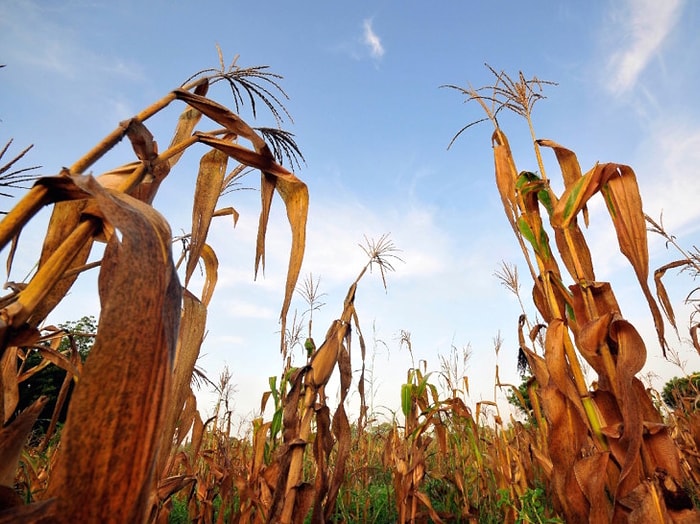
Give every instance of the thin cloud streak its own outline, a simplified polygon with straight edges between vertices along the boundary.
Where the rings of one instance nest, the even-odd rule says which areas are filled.
[[[18,2],[11,6],[15,9],[0,9],[0,42],[4,51],[3,62],[33,72],[38,71],[53,73],[70,80],[82,79],[86,70],[91,70],[108,79],[125,79],[133,81],[141,81],[145,78],[141,66],[136,63],[122,59],[115,55],[105,56],[95,52],[89,45],[81,40],[81,33],[63,26],[51,19],[53,11],[39,3],[29,2]]]
[[[607,87],[613,94],[620,95],[632,89],[651,59],[659,50],[679,19],[683,4],[683,0],[670,0],[663,2],[652,0],[626,0],[623,12],[615,14],[613,23],[617,30],[627,28],[625,44],[621,50],[612,54],[608,62],[608,69],[611,74],[611,80]]]
[[[364,43],[369,47],[372,58],[381,59],[385,53],[385,51],[380,38],[374,31],[372,25],[372,19],[366,19],[363,21],[364,33]]]
[[[695,182],[697,174],[696,167],[700,161],[700,128],[682,124],[677,121],[671,120],[657,123],[655,131],[639,149],[644,152],[641,156],[639,174],[644,177],[642,188],[645,209],[655,220],[663,213],[665,225],[673,235],[689,235],[697,232],[700,215],[697,204],[700,199],[700,186]]]

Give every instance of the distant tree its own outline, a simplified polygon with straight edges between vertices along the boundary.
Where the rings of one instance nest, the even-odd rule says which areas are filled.
[[[20,397],[16,412],[24,410],[42,395],[48,396],[49,400],[39,417],[35,428],[38,433],[44,434],[48,427],[52,416],[57,404],[58,396],[67,372],[58,366],[51,363],[19,384],[19,393]],[[57,326],[67,334],[62,339],[58,348],[61,353],[68,354],[72,343],[75,345],[82,361],[84,362],[93,344],[98,322],[93,316],[85,316],[76,321],[68,321]],[[40,364],[43,358],[39,349],[29,349],[22,370],[29,370]],[[71,385],[68,395],[59,414],[58,423],[64,423],[69,402],[73,387]]]
[[[670,409],[681,409],[688,412],[695,411],[700,411],[700,372],[696,372],[684,377],[674,377],[665,384],[661,395],[664,402]]]
[[[524,405],[520,398],[516,395],[514,391],[510,391],[506,396],[508,403],[517,408],[519,412],[531,419],[533,418],[532,407],[529,390],[529,386],[535,379],[529,375],[524,375],[521,382],[518,387],[518,390],[524,401]]]

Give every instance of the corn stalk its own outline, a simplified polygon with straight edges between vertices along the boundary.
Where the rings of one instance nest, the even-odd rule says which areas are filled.
[[[255,115],[255,99],[262,100],[280,121],[279,100],[268,87],[278,88],[277,77],[261,68],[224,67],[221,59],[221,69],[205,71],[122,124],[58,176],[40,178],[0,223],[0,250],[16,238],[42,207],[54,205],[35,275],[0,301],[0,356],[2,364],[2,420],[5,425],[0,442],[0,460],[8,472],[17,466],[17,452],[32,425],[28,422],[36,406],[25,416],[13,417],[17,396],[17,360],[22,348],[39,340],[41,322],[66,295],[81,272],[95,266],[85,264],[95,241],[106,242],[98,283],[101,307],[97,336],[91,353],[81,372],[65,366],[77,383],[45,490],[30,504],[7,507],[1,516],[19,523],[46,519],[53,522],[143,522],[157,517],[158,510],[171,494],[192,482],[191,478],[168,478],[177,459],[172,453],[192,427],[195,436],[203,434],[190,386],[206,323],[206,309],[215,286],[218,262],[206,239],[213,216],[237,215],[232,208],[217,209],[219,197],[226,190],[228,161],[260,170],[262,204],[255,257],[256,269],[264,266],[265,240],[273,192],[277,191],[284,201],[292,233],[292,245],[281,316],[282,330],[303,257],[308,197],[306,185],[278,162],[273,153],[296,151],[288,134],[255,130],[235,113],[206,96],[210,85],[223,81],[230,84],[237,110],[243,94],[249,96]],[[185,288],[180,282],[172,255],[172,235],[166,220],[151,205],[159,187],[186,150],[199,143],[210,147],[201,162],[194,198],[192,227],[185,270]],[[186,104],[169,147],[161,153],[144,122],[177,100]],[[82,174],[126,136],[132,144],[136,160],[96,177]],[[199,297],[186,288],[196,265],[201,261],[206,269],[205,285]],[[194,130],[204,115],[224,128],[205,132]],[[277,136],[271,148],[261,136]],[[249,141],[252,148],[239,144],[240,138]]]
[[[548,425],[547,447],[541,450],[552,464],[550,480],[557,503],[569,522],[666,522],[698,517],[681,486],[685,480],[676,446],[661,416],[637,375],[646,361],[646,347],[639,333],[623,316],[609,283],[596,281],[591,256],[578,220],[588,224],[587,202],[599,193],[604,199],[617,235],[619,250],[628,258],[651,311],[663,355],[667,349],[662,316],[648,285],[648,253],[644,213],[634,170],[628,166],[611,163],[596,165],[584,175],[573,152],[551,140],[536,140],[531,116],[534,103],[541,99],[543,82],[535,78],[527,80],[521,72],[517,80],[491,69],[496,78],[493,86],[477,89],[452,86],[480,104],[495,128],[492,138],[497,186],[507,218],[520,245],[533,278],[533,301],[546,324],[544,357],[527,347],[521,324],[521,343],[539,387],[539,400]],[[511,110],[528,121],[540,174],[517,171],[506,135],[498,124],[497,114],[503,109]],[[564,183],[564,192],[557,197],[548,183],[540,150],[543,146],[554,151]],[[582,359],[599,375],[592,390],[587,386],[582,369]],[[555,237],[553,245],[547,232],[547,222]],[[573,283],[566,286],[562,266]]]

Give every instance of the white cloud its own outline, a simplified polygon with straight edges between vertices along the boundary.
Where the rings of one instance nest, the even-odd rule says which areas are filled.
[[[661,2],[654,0],[625,0],[623,9],[613,14],[612,21],[607,30],[616,34],[622,34],[623,41],[620,49],[612,54],[608,62],[608,89],[615,94],[623,94],[634,87],[640,75],[644,70],[652,58],[659,50],[679,19],[683,4],[683,0],[669,0]]]
[[[654,131],[640,147],[642,154],[636,171],[642,180],[640,184],[646,213],[656,219],[663,210],[664,224],[673,235],[691,235],[698,230],[698,221],[700,214],[697,204],[700,200],[700,187],[697,183],[697,166],[700,161],[700,128],[683,124],[675,120],[659,121],[654,127]]]
[[[372,25],[372,19],[365,19],[363,22],[364,33],[363,38],[364,43],[368,46],[372,57],[376,59],[380,59],[384,56],[385,51],[380,38],[374,31]]]

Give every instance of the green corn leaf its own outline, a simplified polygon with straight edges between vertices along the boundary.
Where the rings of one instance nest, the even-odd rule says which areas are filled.
[[[413,389],[413,384],[408,383],[401,386],[401,403],[402,411],[405,417],[408,417],[410,414],[412,405]]]

